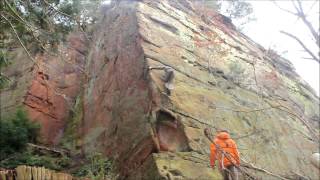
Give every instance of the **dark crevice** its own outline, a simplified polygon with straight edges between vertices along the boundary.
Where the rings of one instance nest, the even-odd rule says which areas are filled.
[[[48,100],[50,99],[44,99],[40,97],[36,96],[35,95],[30,93],[31,92],[27,92],[27,98],[29,95],[32,99],[32,97],[36,99],[41,101],[42,102],[43,102],[47,105],[51,105],[52,107],[53,103]]]
[[[154,43],[145,38],[144,36],[140,35],[142,40],[147,43],[159,48],[161,48],[161,46]]]
[[[48,116],[54,119],[56,119],[58,118],[53,115],[45,112],[31,105],[24,102],[23,104],[24,104],[29,107],[37,111],[42,113],[43,114]]]
[[[156,114],[156,131],[159,142],[160,147],[160,151],[184,152],[187,152],[191,150],[188,143],[188,139],[184,131],[183,125],[180,120],[174,113],[164,109],[160,109]]]
[[[187,28],[189,29],[194,33],[200,35],[200,33],[192,28],[188,26],[177,18],[176,17],[169,14],[165,11],[164,10],[159,8],[160,7],[156,7],[156,8],[165,14],[177,21],[182,25]]]
[[[178,33],[178,29],[172,25],[162,21],[149,16],[150,21],[151,20],[162,27],[168,31],[170,31],[172,33],[177,35]]]

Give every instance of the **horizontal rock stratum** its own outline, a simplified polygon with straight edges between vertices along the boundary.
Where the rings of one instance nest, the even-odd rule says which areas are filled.
[[[222,179],[218,172],[209,168],[209,142],[204,135],[203,128],[210,128],[213,134],[217,128],[228,129],[238,145],[241,157],[248,162],[281,177],[305,176],[314,179],[318,178],[319,169],[312,165],[310,159],[313,152],[318,151],[319,143],[319,100],[310,86],[298,76],[290,62],[274,53],[268,51],[238,31],[229,19],[198,3],[185,0],[155,0],[127,1],[115,1],[104,11],[94,30],[92,40],[84,43],[83,37],[75,38],[73,33],[67,47],[77,47],[67,53],[72,62],[81,67],[83,71],[63,65],[64,71],[59,74],[61,82],[53,78],[45,79],[52,86],[62,89],[63,94],[67,94],[64,99],[53,98],[49,109],[42,103],[43,108],[39,108],[33,103],[45,98],[29,96],[34,92],[41,95],[46,88],[40,89],[39,73],[35,73],[31,86],[21,87],[20,92],[28,91],[24,102],[32,118],[37,114],[44,114],[33,119],[41,121],[44,140],[48,143],[59,144],[60,138],[67,138],[75,148],[86,154],[100,152],[116,161],[122,179]],[[148,68],[168,66],[174,70],[174,88],[169,96],[166,91],[163,80],[164,71]],[[246,169],[251,175],[265,179],[279,179],[273,175],[250,169]],[[67,102],[71,102],[73,108],[69,107]],[[72,109],[72,115],[65,113]],[[45,74],[56,73],[48,70]],[[50,64],[58,61],[53,59]],[[55,65],[61,68],[61,63]],[[1,104],[1,111],[5,107]]]

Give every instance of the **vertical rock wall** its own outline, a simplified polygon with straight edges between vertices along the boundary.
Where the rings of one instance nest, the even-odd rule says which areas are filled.
[[[145,62],[143,51],[140,45],[140,38],[138,32],[138,24],[136,16],[137,7],[137,2],[129,2],[119,2],[119,3],[108,11],[97,27],[87,63],[87,67],[90,78],[84,95],[84,127],[83,146],[86,153],[88,154],[100,151],[119,162],[121,171],[123,175],[127,175],[129,171],[140,165],[154,150],[154,146],[150,130],[150,124],[148,119],[151,103],[150,94],[144,72]]]

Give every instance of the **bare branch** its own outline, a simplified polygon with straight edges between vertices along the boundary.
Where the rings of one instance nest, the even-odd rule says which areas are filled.
[[[287,12],[287,13],[297,16],[297,14],[296,13],[283,8],[274,0],[271,1],[277,6],[277,7],[283,11]]]
[[[319,48],[320,46],[319,38],[319,34],[318,31],[317,33],[315,29],[310,22],[306,19],[306,15],[303,10],[302,5],[300,0],[297,0],[298,6],[299,4],[299,10],[297,6],[296,8],[298,12],[298,14],[304,23],[306,25],[313,36],[314,40],[315,38],[316,43],[318,46]]]
[[[27,147],[28,146],[34,149],[35,149],[40,152],[44,152],[60,157],[67,156],[65,155],[69,156],[70,154],[70,152],[68,150],[64,149],[52,148],[45,146],[29,143],[27,143]]]
[[[58,12],[58,13],[70,18],[73,19],[73,17],[59,10],[54,6],[53,6],[45,0],[42,1],[54,10],[54,11]]]
[[[301,17],[304,23],[308,28],[313,36],[314,40],[315,40],[318,47],[320,47],[319,33],[317,33],[315,29],[312,25],[306,18],[306,16],[303,16]]]
[[[9,7],[10,10],[18,19],[31,28],[32,26],[27,23],[20,15],[15,12],[15,11],[7,1],[8,0],[4,0],[5,4]]]
[[[302,57],[302,59],[311,60],[315,60],[313,58],[307,57]],[[303,49],[303,51],[304,51],[304,50]]]
[[[317,33],[317,31],[310,22],[306,19],[307,16],[304,11],[303,8],[301,1],[302,0],[292,0],[293,7],[295,8],[296,12],[289,11],[288,9],[285,9],[280,6],[273,0],[273,2],[277,7],[283,11],[295,16],[299,19],[301,18],[302,21],[306,26],[309,30],[309,31],[312,35],[312,36],[315,41],[316,45],[320,48],[320,43],[319,30]],[[314,58],[315,56],[312,57],[319,62],[319,58]],[[305,50],[305,47],[306,46],[302,45],[304,48]],[[314,5],[314,4],[310,7],[312,8]],[[309,51],[307,51],[310,55],[311,55]],[[298,42],[301,44],[299,41]],[[286,35],[288,35],[287,33]],[[295,37],[294,39],[296,39]]]
[[[278,105],[276,106],[270,104],[270,106],[287,113],[292,116],[298,119],[303,124],[304,124],[307,129],[308,129],[312,136],[312,140],[319,143],[320,142],[319,135],[318,137],[317,132],[315,132],[314,128],[312,128],[308,122],[302,117],[297,114],[291,110],[286,106],[285,106],[278,102]]]
[[[311,11],[316,4],[319,3],[318,1],[314,1],[314,2],[310,7],[307,12],[307,13]],[[308,14],[304,14],[307,16],[308,16]]]
[[[282,176],[271,172],[265,169],[257,167],[253,164],[246,161],[245,159],[241,158],[241,162],[242,161],[247,164],[243,164],[240,166],[247,168],[262,172],[269,175],[277,178],[283,180],[288,180],[288,178]]]
[[[284,31],[280,31],[280,33],[284,34],[296,40],[303,48],[313,59],[314,60],[318,62],[319,64],[320,62],[320,61],[319,57],[318,57],[312,53],[310,49],[306,47],[306,45],[296,36],[290,33]]]
[[[254,129],[252,132],[247,134],[236,137],[235,137],[232,139],[238,140],[244,138],[246,138],[259,133],[263,132],[263,130],[260,130]]]
[[[291,1],[293,5],[297,12],[296,11],[296,15],[300,17],[303,12],[301,8],[300,9],[301,5],[299,2],[297,3],[299,4],[299,8],[295,3],[295,0],[293,0]],[[300,1],[298,0],[296,1]]]

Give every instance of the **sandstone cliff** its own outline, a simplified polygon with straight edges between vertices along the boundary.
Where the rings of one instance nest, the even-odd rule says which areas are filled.
[[[213,171],[208,167],[209,143],[203,133],[203,128],[210,128],[213,132],[218,128],[228,129],[237,143],[242,157],[247,161],[283,177],[299,174],[316,179],[320,172],[310,164],[310,157],[313,152],[318,150],[319,134],[319,100],[310,86],[296,74],[292,64],[287,60],[269,52],[236,30],[230,21],[223,16],[199,5],[185,0],[145,0],[141,1],[119,1],[112,3],[102,16],[93,33],[93,38],[89,40],[79,33],[71,34],[67,44],[61,46],[60,56],[47,54],[36,57],[40,67],[30,64],[22,53],[16,53],[13,64],[7,70],[15,79],[10,88],[1,91],[1,117],[8,115],[20,104],[24,104],[32,119],[41,123],[43,142],[57,146],[63,139],[68,142],[72,150],[78,150],[82,153],[102,152],[106,156],[115,159],[122,178],[133,179],[217,179],[221,178],[217,171]],[[169,97],[165,92],[162,70],[148,70],[148,67],[169,66],[175,70],[174,89]],[[247,169],[252,175],[266,179],[278,178],[261,172]]]

